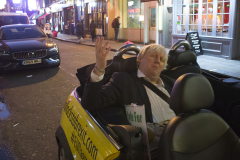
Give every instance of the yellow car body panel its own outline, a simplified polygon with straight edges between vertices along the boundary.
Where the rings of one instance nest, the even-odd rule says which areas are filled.
[[[82,159],[95,160],[107,160],[114,159],[119,156],[120,152],[113,144],[109,139],[102,131],[100,128],[84,109],[80,104],[78,100],[75,96],[73,91],[69,96],[63,110],[61,117],[61,125],[64,131],[74,159],[78,160]]]

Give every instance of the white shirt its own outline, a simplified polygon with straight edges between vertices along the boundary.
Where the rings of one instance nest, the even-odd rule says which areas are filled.
[[[153,122],[158,123],[167,120],[171,120],[174,116],[175,118],[175,114],[172,109],[171,110],[168,103],[167,103],[160,97],[156,94],[150,89],[144,85],[145,88],[151,105],[152,114],[153,118]],[[160,77],[159,78],[157,81],[157,84],[153,84],[166,95],[169,97],[170,97],[169,93],[168,92],[164,87],[164,84]],[[144,79],[150,82],[151,82],[149,78],[147,77],[138,69],[137,76],[140,77],[144,77]]]
[[[171,120],[174,116],[175,118],[175,114],[171,108],[170,110],[169,104],[168,104],[160,97],[156,94],[150,89],[144,85],[145,88],[151,105],[152,114],[153,118],[153,122],[158,123],[167,120]],[[154,84],[156,87],[169,97],[170,97],[169,93],[167,91],[164,87],[164,84],[160,77],[159,78],[157,81],[157,84]],[[93,70],[91,73],[91,79],[90,77],[91,82],[98,82],[102,80],[104,75],[99,76],[93,73]],[[144,77],[144,79],[150,82],[151,82],[149,78],[147,77],[138,69],[137,74],[138,77]]]

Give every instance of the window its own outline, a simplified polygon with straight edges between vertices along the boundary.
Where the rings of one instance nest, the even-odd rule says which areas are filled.
[[[4,28],[3,30],[3,34],[2,38],[3,40],[20,39],[35,38],[46,37],[45,33],[38,27],[37,26],[27,27],[29,28],[25,27],[18,26],[16,27],[12,27]]]
[[[194,31],[198,31],[200,35],[205,36],[229,37],[229,30],[230,8],[230,1],[232,0],[177,0],[175,1],[176,11],[175,16],[176,28],[175,33],[180,34],[186,34],[187,32]]]
[[[144,4],[140,2],[142,1],[140,0],[128,0],[127,3],[128,9],[127,24],[127,28],[140,28],[140,25],[139,16],[145,12],[143,12],[144,8]],[[143,25],[141,25],[141,28],[143,28]],[[141,11],[140,9],[141,7]]]
[[[229,21],[229,15],[230,5],[230,1],[228,0],[218,0],[217,11],[217,22],[216,26],[217,26],[216,32],[216,36],[227,37],[228,37]]]
[[[151,22],[150,26],[152,27],[156,27],[156,8],[151,8]]]
[[[192,31],[198,31],[198,7],[199,9],[198,4],[198,0],[190,0],[189,7],[189,18],[188,16],[189,20],[189,29],[187,30]]]
[[[3,21],[5,25],[14,24],[28,24],[28,17],[26,16],[3,16]]]
[[[98,29],[102,29],[105,24],[104,22],[103,24],[104,19],[103,18],[104,13],[106,10],[106,5],[105,1],[97,1],[92,2],[89,2],[88,5],[88,10],[89,18],[93,20],[94,20],[94,22],[97,26]],[[91,20],[89,21],[89,25],[90,27]]]
[[[201,28],[202,30],[201,35],[212,36],[213,14],[213,0],[203,0],[202,7],[201,6],[202,10],[202,24]]]
[[[185,34],[185,30],[186,18],[187,10],[186,1],[188,0],[177,0],[177,7],[178,5],[177,10],[177,33],[180,34]]]

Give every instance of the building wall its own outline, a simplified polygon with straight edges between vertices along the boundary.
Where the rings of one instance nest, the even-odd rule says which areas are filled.
[[[160,34],[159,27],[159,21],[158,23],[159,16],[164,16],[159,14],[159,5],[157,1],[144,2],[140,9],[144,9],[143,13],[140,12],[141,15],[144,15],[144,21],[138,23],[141,24],[141,28],[128,28],[127,19],[128,18],[121,18],[124,17],[128,17],[128,2],[129,1],[125,0],[120,1],[114,0],[115,4],[114,5],[115,11],[114,13],[115,17],[120,16],[120,24],[121,22],[119,33],[119,39],[126,40],[130,39],[132,41],[136,41],[146,43],[155,43],[160,44],[162,38]],[[151,19],[150,8],[155,8],[156,10],[156,15],[155,13],[156,19],[156,26],[151,28],[151,32],[150,29]],[[114,38],[114,31],[112,37],[110,38]],[[140,2],[140,0],[139,0],[139,4]]]
[[[114,39],[115,34],[114,31],[114,30],[111,25],[113,20],[115,17],[115,15],[119,12],[116,10],[116,6],[114,5],[116,2],[116,0],[109,0],[107,3],[107,16],[108,18],[107,27],[108,25],[107,30],[107,37],[105,38],[110,39]],[[120,21],[121,23],[121,20]]]
[[[240,23],[239,19],[240,15],[240,1],[238,0],[236,0],[235,11],[236,11],[234,15],[234,23],[235,21],[233,28],[233,39],[232,48],[231,55],[231,59],[240,59],[240,44],[239,46],[240,42]]]
[[[123,40],[127,41],[126,40],[130,39],[130,41],[141,42],[139,41],[143,42],[144,40],[144,29],[141,29],[141,30],[138,28],[120,28],[119,33],[119,39]],[[140,39],[141,36],[141,41]]]

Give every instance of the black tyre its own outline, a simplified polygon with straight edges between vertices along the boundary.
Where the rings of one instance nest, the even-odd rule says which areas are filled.
[[[59,160],[67,160],[67,158],[64,150],[61,144],[59,142],[58,155]]]

